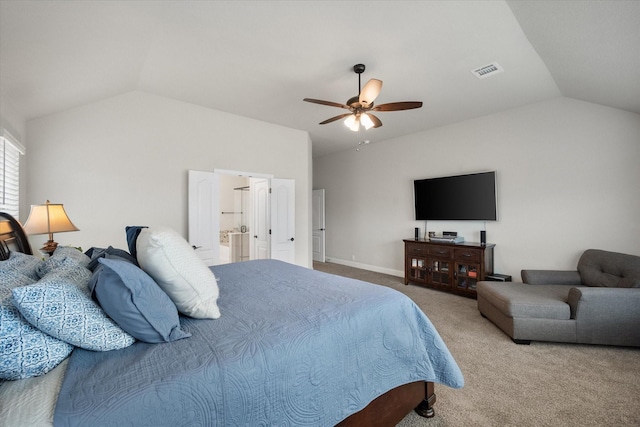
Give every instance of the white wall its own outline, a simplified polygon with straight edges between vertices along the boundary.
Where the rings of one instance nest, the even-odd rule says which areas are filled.
[[[126,248],[125,225],[164,225],[172,227],[183,235],[187,236],[187,171],[191,169],[211,171],[215,168],[269,174],[282,178],[294,179],[296,183],[296,264],[311,266],[311,146],[307,133],[140,92],[131,92],[89,105],[28,122],[28,204],[39,204],[48,199],[52,202],[64,204],[68,214],[81,231],[55,234],[54,239],[61,244],[80,245],[83,249],[110,245]],[[38,247],[46,240],[46,236],[31,236],[32,245]]]
[[[519,281],[522,268],[575,269],[580,254],[589,247],[640,255],[640,115],[567,98],[551,100],[425,132],[365,146],[358,152],[354,149],[314,159],[314,188],[326,188],[326,219],[327,257],[337,262],[403,276],[403,238],[413,238],[415,227],[425,228],[425,222],[413,220],[413,179],[497,170],[498,221],[486,223],[488,241],[495,244],[495,272],[509,274]],[[439,232],[446,230],[458,231],[468,241],[478,241],[482,222],[457,222],[429,221],[427,229]]]

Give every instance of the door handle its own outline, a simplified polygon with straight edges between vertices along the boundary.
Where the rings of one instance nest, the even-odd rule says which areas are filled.
[[[291,241],[293,242],[294,240],[293,236],[290,240]]]

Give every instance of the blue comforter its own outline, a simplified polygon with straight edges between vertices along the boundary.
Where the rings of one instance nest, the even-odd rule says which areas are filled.
[[[72,354],[58,400],[54,420],[54,426],[267,426],[331,426],[363,408],[376,397],[399,385],[420,380],[437,382],[456,388],[463,386],[463,376],[442,340],[424,313],[406,296],[389,288],[320,272],[274,260],[258,260],[212,267],[219,281],[221,318],[214,320],[199,320],[181,317],[182,328],[192,334],[191,338],[164,344],[137,343],[125,349],[107,352],[95,352],[77,349]]]

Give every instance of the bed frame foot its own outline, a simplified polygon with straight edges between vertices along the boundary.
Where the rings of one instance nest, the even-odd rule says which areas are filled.
[[[425,382],[426,392],[426,398],[422,400],[418,406],[414,410],[417,414],[421,416],[426,418],[430,418],[434,417],[435,413],[433,407],[436,401],[436,396],[434,392],[434,384],[431,382]]]
[[[424,399],[414,410],[417,414],[425,418],[430,418],[434,417],[435,413],[428,399]]]

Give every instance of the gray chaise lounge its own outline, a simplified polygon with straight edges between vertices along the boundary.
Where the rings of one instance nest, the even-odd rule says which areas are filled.
[[[536,270],[521,270],[523,283],[501,282],[479,282],[477,286],[477,302],[480,313],[499,327],[517,343],[526,345],[532,341],[545,341],[630,346],[640,347],[640,256],[590,249],[583,253],[578,263],[577,271]]]

